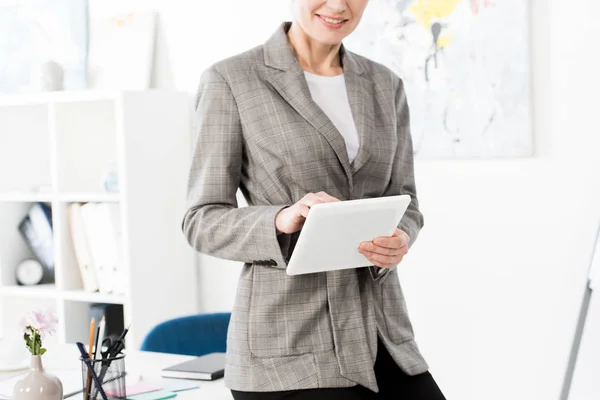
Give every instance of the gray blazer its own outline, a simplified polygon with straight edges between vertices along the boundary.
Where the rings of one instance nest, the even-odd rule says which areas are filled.
[[[286,32],[290,24],[285,22],[265,44],[211,66],[202,75],[196,101],[195,128],[197,139],[189,179],[189,208],[183,220],[183,230],[189,242],[197,251],[217,257],[244,262],[240,277],[227,339],[226,386],[241,391],[275,391],[360,385],[378,391],[373,368],[376,354],[378,334],[399,366],[410,375],[424,372],[429,368],[417,348],[396,269],[378,274],[376,266],[289,277],[285,269],[299,234],[276,236],[274,219],[279,210],[294,203],[310,192],[324,191],[342,200],[409,194],[414,199],[400,225],[414,242],[424,222],[418,208],[413,172],[413,158],[406,97],[401,80],[387,68],[341,48],[342,60],[350,104],[360,139],[360,149],[352,164],[349,160],[343,137],[311,97],[303,72],[288,44]],[[238,209],[235,197],[239,187],[250,205]]]

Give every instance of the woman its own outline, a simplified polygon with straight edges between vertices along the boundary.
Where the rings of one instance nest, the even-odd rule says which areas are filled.
[[[190,244],[200,252],[225,259],[244,262],[228,333],[225,383],[236,399],[413,399],[444,399],[416,345],[395,267],[400,262],[422,226],[413,177],[412,148],[406,99],[401,80],[385,67],[345,50],[341,43],[358,25],[368,0],[293,0],[294,23],[284,23],[264,45],[213,65],[203,73],[196,101],[196,131],[198,136],[189,179],[189,207],[182,226]],[[285,268],[311,206],[320,202],[409,194],[414,200],[393,237],[375,238],[356,249],[374,264],[370,267],[288,277]],[[240,188],[250,206],[237,208],[236,189]]]

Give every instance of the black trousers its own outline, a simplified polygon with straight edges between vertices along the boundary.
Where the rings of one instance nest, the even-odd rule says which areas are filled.
[[[345,400],[446,400],[431,374],[427,372],[413,376],[406,375],[397,365],[381,341],[378,341],[378,350],[374,368],[379,389],[379,394],[361,386],[356,386],[348,388],[331,388],[273,392],[247,392],[231,391],[235,400]]]

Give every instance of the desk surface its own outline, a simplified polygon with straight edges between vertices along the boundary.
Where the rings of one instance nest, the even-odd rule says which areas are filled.
[[[133,377],[137,380],[140,376],[149,381],[160,381],[160,369],[195,358],[193,357],[159,353],[135,351],[128,351],[126,358],[126,368],[129,376]],[[52,346],[43,357],[44,368],[50,372],[53,369],[81,371],[81,368],[77,348],[73,345]],[[198,400],[208,399],[213,400],[231,400],[232,396],[229,390],[225,387],[223,378],[213,381],[196,381],[201,388],[198,389],[180,392],[174,400],[189,400],[193,399]],[[0,381],[17,375],[27,371],[18,371],[16,372],[0,372]],[[77,399],[79,396],[74,396],[68,399]]]

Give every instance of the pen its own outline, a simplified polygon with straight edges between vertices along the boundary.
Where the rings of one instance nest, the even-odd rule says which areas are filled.
[[[124,330],[118,339],[118,341],[119,341],[123,342],[125,337],[127,334],[131,326],[130,324],[125,330],[124,328]]]
[[[103,400],[108,400],[106,394],[103,389],[99,379],[95,372],[90,358],[88,353],[86,353],[84,345],[80,342],[77,342],[76,344],[81,354],[82,359],[88,368],[88,373],[89,373],[97,388],[100,393]]]

